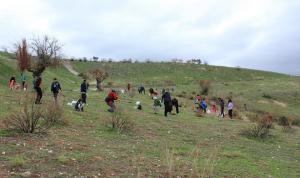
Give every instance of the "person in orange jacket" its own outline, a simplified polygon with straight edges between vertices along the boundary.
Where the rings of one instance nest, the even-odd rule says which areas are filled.
[[[118,100],[118,96],[116,91],[115,90],[111,90],[108,95],[105,99],[105,101],[110,108],[107,110],[110,112],[114,112],[116,109],[115,100]]]

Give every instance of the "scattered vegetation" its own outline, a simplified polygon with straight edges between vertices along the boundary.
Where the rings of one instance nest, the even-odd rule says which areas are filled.
[[[16,155],[16,156],[10,158],[9,161],[11,167],[14,168],[19,168],[24,166],[26,162],[26,158],[25,157],[20,155]]]
[[[95,80],[96,78],[96,87],[98,91],[103,91],[103,81],[109,76],[107,72],[101,69],[92,69],[94,70],[90,70],[90,72],[89,72],[92,76]]]
[[[32,97],[29,97],[24,99],[23,103],[21,103],[20,110],[16,112],[17,111],[15,111],[5,118],[4,123],[7,129],[10,129],[20,131],[26,133],[43,132],[49,129],[50,128],[62,118],[63,111],[62,108],[54,104],[40,105],[35,105]]]
[[[296,118],[293,119],[291,124],[296,126],[300,126],[300,117]]]
[[[200,89],[200,93],[203,95],[208,95],[209,91],[211,87],[211,81],[207,80],[201,80],[199,83],[201,91]]]
[[[123,133],[131,131],[133,129],[133,125],[134,125],[130,117],[124,113],[121,109],[118,109],[112,114],[111,119],[111,128],[119,133]]]
[[[268,99],[272,99],[274,98],[270,95],[269,94],[263,93],[262,97]]]
[[[257,123],[249,128],[241,130],[240,133],[242,135],[247,137],[262,138],[267,138],[269,135],[271,127],[272,127],[273,121],[274,120],[272,115],[270,114],[265,114],[261,119],[257,121]]]

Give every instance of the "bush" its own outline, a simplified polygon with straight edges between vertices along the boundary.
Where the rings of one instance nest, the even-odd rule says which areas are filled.
[[[290,128],[291,122],[290,124],[290,119],[284,116],[280,116],[282,117],[279,117],[278,121],[278,125],[283,126],[289,126]]]
[[[211,87],[211,82],[208,80],[201,80],[199,84],[201,89],[200,93],[203,95],[208,95],[209,91]]]
[[[263,127],[262,125],[256,124],[256,125],[246,129],[241,130],[240,133],[242,135],[248,137],[261,138],[265,138],[269,136],[269,128]]]
[[[5,118],[4,123],[6,128],[23,132],[24,133],[32,133],[37,132],[35,131],[41,132],[45,131],[50,128],[62,118],[63,110],[59,106],[54,104],[44,105],[36,105],[32,99],[25,99],[24,103],[21,103],[20,111],[12,113],[12,114]]]
[[[272,128],[272,126],[274,119],[273,115],[269,114],[267,114],[263,115],[263,117],[258,121],[258,125],[260,125],[265,128],[269,128],[268,129]]]
[[[111,118],[111,125],[113,130],[117,130],[119,134],[120,133],[127,132],[131,130],[132,130],[133,126],[133,122],[131,121],[130,117],[126,115],[126,114],[119,110],[118,110],[114,112]]]
[[[241,120],[243,119],[242,116],[238,110],[233,110],[233,118]]]
[[[300,126],[300,117],[298,118],[294,118],[291,123],[291,124],[296,126]]]
[[[114,86],[113,85],[113,82],[111,81],[109,82],[107,82],[107,86],[110,87]]]
[[[271,95],[264,93],[263,93],[262,97],[268,99],[272,99],[273,97]]]
[[[77,75],[83,79],[87,80],[91,77],[86,73],[80,73]]]
[[[253,126],[249,128],[241,130],[240,134],[247,137],[261,138],[265,138],[269,136],[269,131],[272,126],[274,120],[272,115],[270,114],[265,114],[257,121],[256,125]]]
[[[278,121],[278,125],[282,126],[282,130],[283,132],[287,132],[291,131],[292,127],[291,126],[291,119],[287,117],[283,116],[279,117]]]
[[[10,166],[14,168],[18,167],[22,167],[24,166],[26,162],[26,158],[22,156],[18,155],[16,155],[16,156],[9,159]]]

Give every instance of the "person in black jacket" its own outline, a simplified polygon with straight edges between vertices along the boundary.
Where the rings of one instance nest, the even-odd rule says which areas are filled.
[[[34,88],[37,94],[35,104],[41,104],[41,100],[43,95],[41,87],[42,79],[39,75],[34,82]]]
[[[176,113],[179,114],[179,107],[178,100],[175,98],[173,98],[172,101],[172,106],[174,106],[176,110]]]
[[[54,78],[52,83],[51,86],[51,90],[53,94],[55,102],[57,102],[57,97],[60,90],[61,92],[61,87],[59,82],[58,82],[56,78]]]
[[[223,99],[221,98],[219,98],[220,110],[220,117],[223,117],[223,119],[225,115],[224,112],[225,103]]]
[[[89,85],[86,80],[83,80],[83,84],[82,82],[80,89],[82,102],[85,104],[86,104],[87,94],[88,89]]]
[[[143,85],[141,85],[138,89],[139,94],[140,94],[144,93],[145,95],[145,89]]]
[[[164,103],[165,109],[164,114],[166,118],[167,116],[168,111],[170,113],[172,110],[172,101],[171,96],[168,90],[162,95],[162,101],[160,102]]]

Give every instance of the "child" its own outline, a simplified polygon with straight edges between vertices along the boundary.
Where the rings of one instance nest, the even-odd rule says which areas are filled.
[[[211,112],[215,114],[217,113],[217,108],[215,103],[213,103],[211,108]]]
[[[82,99],[81,98],[76,102],[75,106],[75,110],[81,112],[85,111],[83,109],[84,104]]]
[[[15,81],[16,82],[15,76],[12,76],[10,80],[10,90],[13,90],[15,85]]]
[[[193,111],[194,109],[199,110],[199,106],[201,101],[201,97],[199,94],[195,97]]]
[[[203,98],[200,104],[200,107],[204,113],[206,113],[207,105],[205,99],[206,98]]]
[[[173,105],[176,109],[176,113],[179,114],[179,107],[178,100],[175,98],[173,98],[172,101],[172,107]]]
[[[161,103],[159,99],[155,96],[156,97],[153,97],[154,102],[153,105],[153,109],[155,114],[159,113],[158,112],[159,107],[161,107]]]
[[[140,101],[137,101],[136,104],[136,109],[141,110],[142,110],[142,106]]]

